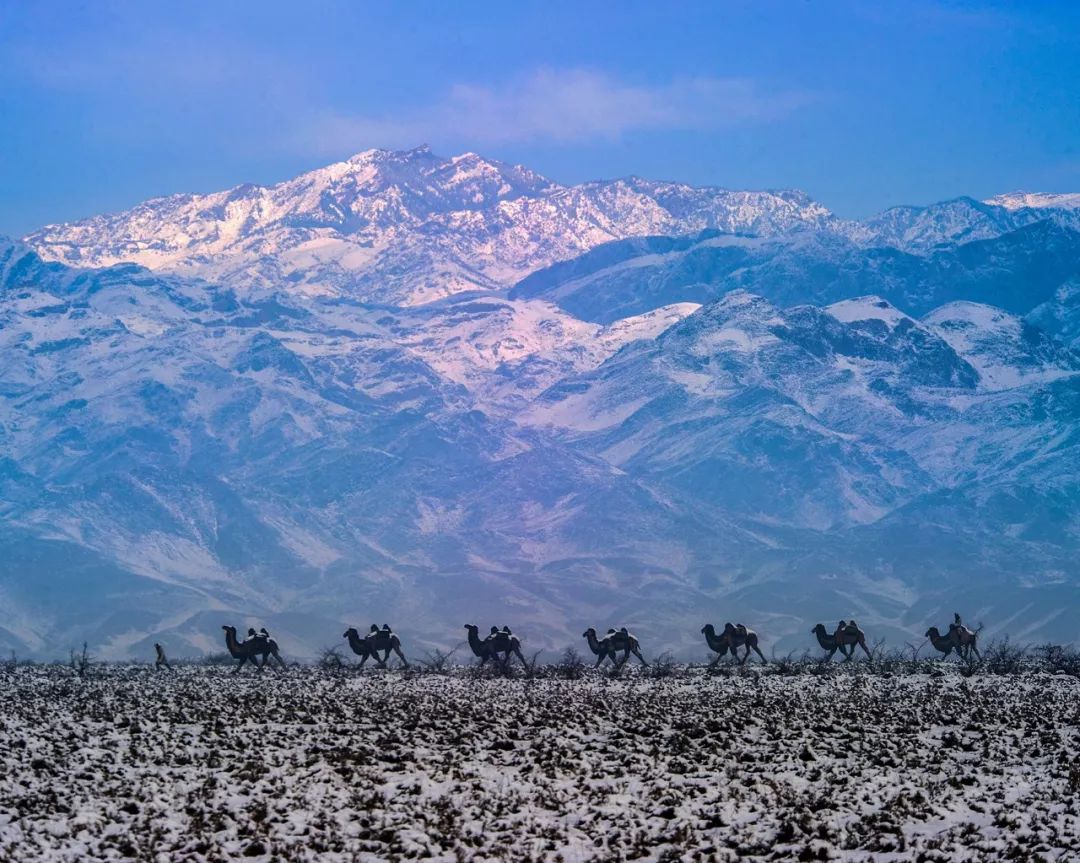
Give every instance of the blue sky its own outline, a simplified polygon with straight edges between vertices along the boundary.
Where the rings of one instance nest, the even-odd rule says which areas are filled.
[[[924,203],[965,193],[980,197],[1011,190],[1080,190],[1080,3],[1026,4],[784,2],[453,4],[447,3],[35,2],[0,0],[0,233],[19,235],[42,224],[125,208],[145,198],[180,191],[211,191],[244,182],[273,182],[370,147],[408,147],[425,142],[444,155],[469,150],[529,166],[563,183],[629,174],[740,188],[800,187],[841,215],[859,217],[896,203]]]

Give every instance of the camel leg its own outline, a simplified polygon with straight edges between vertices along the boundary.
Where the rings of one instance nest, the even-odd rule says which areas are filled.
[[[521,662],[523,667],[527,667],[527,663],[520,649],[515,648],[513,652],[518,658]]]
[[[973,641],[967,648],[969,652],[973,651],[975,654],[977,659],[981,662],[981,654]]]
[[[608,658],[608,653],[599,653],[596,662],[594,665],[594,669],[600,666],[604,660]]]
[[[751,647],[757,654],[761,659],[763,664],[767,664],[767,661],[763,654],[760,650],[756,644]]]
[[[404,667],[408,669],[409,665],[408,662],[400,647],[393,647],[394,651],[400,659]]]
[[[717,652],[716,656],[709,665],[710,668],[715,667],[719,663],[720,659],[724,656],[724,652]]]
[[[831,662],[832,659],[836,651],[836,647],[832,649],[827,651],[820,662],[824,663]]]
[[[868,658],[872,659],[871,654],[867,647],[864,639],[860,639],[857,646],[860,646]],[[852,657],[854,654],[854,646],[852,649]]]
[[[241,656],[238,663],[235,667],[233,673],[238,673],[239,671],[247,661],[247,656]]]
[[[648,666],[648,664],[641,654],[638,649],[634,649],[633,652],[635,656],[639,659],[643,666]]]
[[[389,647],[385,649],[384,654],[380,660],[377,652],[375,652],[375,658],[379,668],[387,668],[386,663],[390,654],[390,649]]]
[[[281,657],[279,652],[274,652],[273,656],[276,660],[281,670],[287,669],[287,665]]]

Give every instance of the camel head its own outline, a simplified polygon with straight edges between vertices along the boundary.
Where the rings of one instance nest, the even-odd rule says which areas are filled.
[[[358,637],[358,631],[353,627],[351,627],[343,633],[343,638]]]
[[[478,626],[474,624],[465,624],[464,628],[470,632],[470,634],[478,634]]]
[[[940,637],[939,629],[935,626],[931,626],[925,634],[925,637],[935,639]]]
[[[819,635],[823,635],[827,634],[824,624],[818,623],[811,631],[812,634]]]
[[[701,629],[701,633],[707,636],[711,637],[715,635],[715,627],[711,623],[706,625]]]
[[[595,638],[597,634],[595,628],[589,627],[582,635],[582,637],[587,638],[591,637]]]
[[[235,626],[226,625],[222,625],[222,629],[227,632],[231,632],[235,634],[236,630]]]

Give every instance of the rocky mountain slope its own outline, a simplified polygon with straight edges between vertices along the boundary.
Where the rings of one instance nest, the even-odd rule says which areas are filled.
[[[602,322],[678,302],[710,303],[733,290],[750,290],[784,306],[807,302],[825,304],[860,295],[878,295],[914,314],[923,314],[954,299],[988,303],[1022,315],[1051,299],[1062,284],[1080,275],[1080,232],[1046,220],[993,238],[939,248],[923,255],[887,247],[867,247],[830,233],[809,233],[767,238],[708,233],[694,237],[635,239],[609,244],[579,258],[534,273],[513,287],[510,297],[547,299],[580,318]]]

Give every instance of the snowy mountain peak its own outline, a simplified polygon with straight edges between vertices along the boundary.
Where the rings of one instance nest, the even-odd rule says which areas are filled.
[[[100,267],[130,261],[152,269],[204,277],[255,297],[284,290],[305,295],[336,295],[397,305],[416,305],[463,291],[505,289],[532,272],[616,239],[641,236],[695,234],[705,229],[765,235],[828,227],[835,217],[800,192],[740,192],[637,180],[599,181],[566,188],[522,166],[506,164],[469,152],[446,159],[424,146],[404,151],[370,150],[271,186],[244,185],[209,195],[178,195],[148,201],[127,212],[45,227],[25,239],[44,258],[72,265]]]
[[[1020,319],[997,307],[970,301],[955,301],[943,305],[924,316],[923,322],[932,326],[976,327],[981,329],[1016,330],[1022,325]]]
[[[1018,191],[995,196],[986,200],[986,204],[1003,207],[1008,210],[1031,209],[1080,209],[1080,193],[1034,193]]]
[[[848,323],[875,320],[884,322],[889,328],[893,328],[903,321],[908,321],[912,319],[886,300],[877,296],[865,296],[842,301],[830,305],[825,309],[831,316],[844,323]]]
[[[1005,390],[1074,375],[1080,370],[1080,355],[1017,316],[996,307],[970,301],[959,301],[946,304],[923,317],[922,323],[935,332],[979,372],[981,387],[992,390]]]

